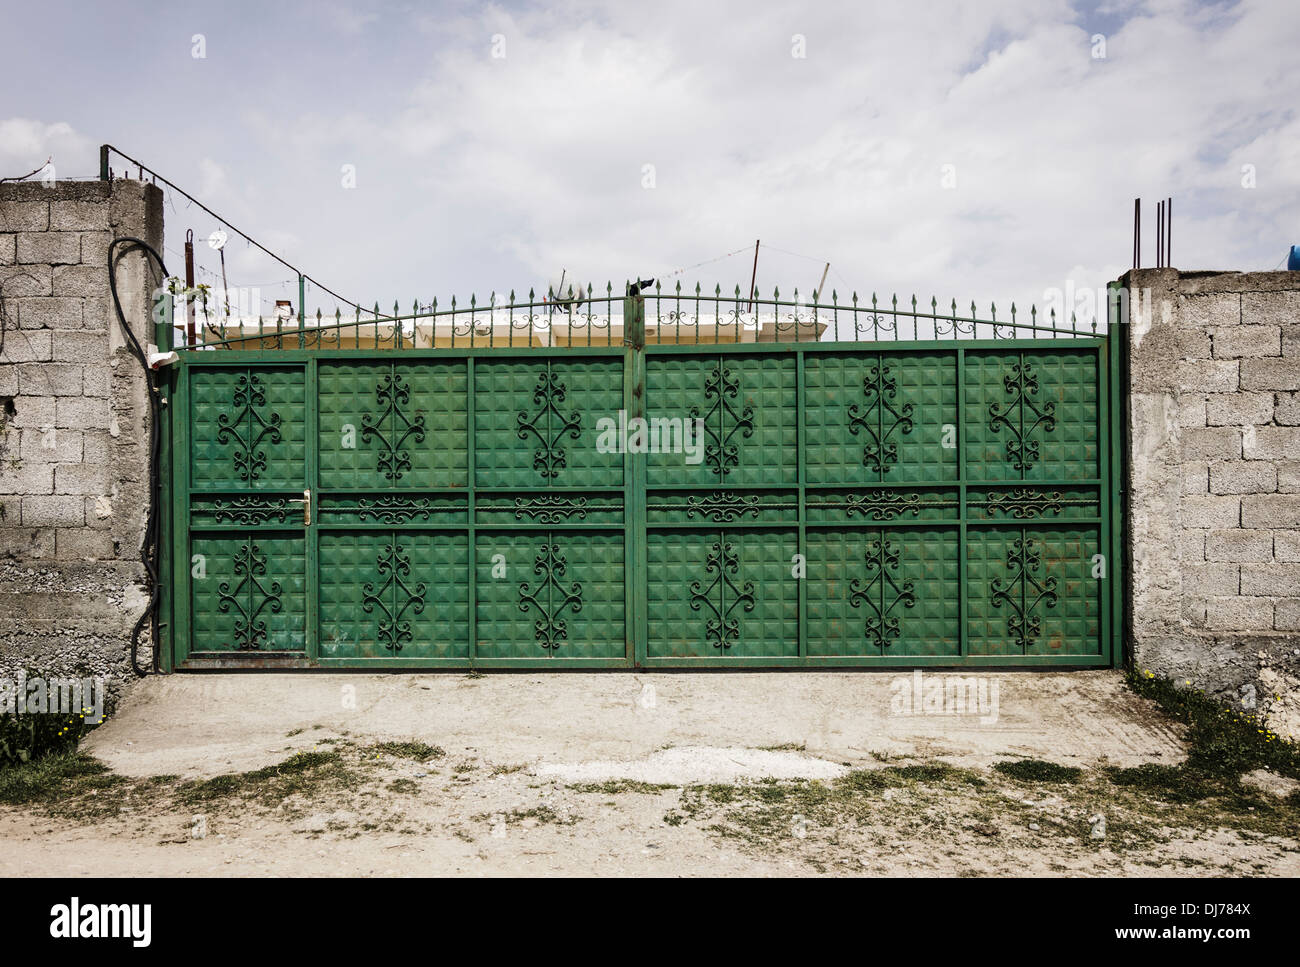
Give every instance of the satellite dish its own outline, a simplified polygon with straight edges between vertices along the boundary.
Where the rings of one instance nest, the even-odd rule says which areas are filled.
[[[559,275],[548,280],[547,291],[547,301],[559,308],[567,310],[579,305],[586,300],[585,286],[572,274],[562,269]]]

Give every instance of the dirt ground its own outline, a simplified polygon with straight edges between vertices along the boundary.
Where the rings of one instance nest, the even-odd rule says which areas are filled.
[[[910,675],[770,673],[598,675],[191,675],[147,680],[82,746],[90,757],[48,797],[0,808],[0,873],[6,876],[99,875],[752,875],[1300,875],[1300,841],[1293,781],[1262,775],[1232,799],[1186,799],[1165,774],[1184,758],[1180,729],[1126,689],[1117,672],[973,675],[999,683],[997,712],[901,714],[899,695],[915,686]]]

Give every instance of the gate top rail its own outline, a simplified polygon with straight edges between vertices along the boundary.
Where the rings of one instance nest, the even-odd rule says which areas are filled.
[[[644,324],[646,345],[849,343],[991,339],[1065,339],[1104,336],[1095,317],[1081,328],[1073,312],[1067,325],[1058,319],[1054,308],[1043,317],[1035,306],[1021,313],[1013,302],[1000,319],[996,303],[982,316],[973,301],[967,314],[954,301],[943,307],[936,298],[880,301],[874,293],[867,301],[854,293],[844,302],[835,290],[802,298],[796,288],[787,299],[775,288],[770,297],[743,294],[739,286],[728,295],[717,284],[710,294],[699,285],[685,291],[679,282],[669,291],[657,283],[635,295],[626,295],[608,282],[603,294],[590,285],[539,295],[531,289],[523,301],[512,290],[505,298],[494,293],[482,303],[472,294],[467,302],[418,304],[405,314],[395,301],[392,311],[356,309],[350,318],[336,309],[332,317],[317,310],[315,317],[296,315],[218,320],[205,291],[175,293],[174,320],[183,318],[187,298],[200,320],[194,345],[183,344],[184,327],[172,324],[173,347],[182,351],[235,350],[375,350],[610,347],[629,344],[632,335],[624,324],[631,304]],[[1108,317],[1112,318],[1122,291],[1112,289]]]

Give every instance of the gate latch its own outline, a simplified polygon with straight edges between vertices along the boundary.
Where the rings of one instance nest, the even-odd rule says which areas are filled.
[[[299,499],[290,499],[289,502],[296,502],[303,504],[303,524],[308,527],[311,523],[311,493],[310,489],[303,490],[303,498]]]

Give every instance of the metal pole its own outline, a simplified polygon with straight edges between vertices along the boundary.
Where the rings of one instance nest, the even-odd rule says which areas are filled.
[[[186,234],[186,239],[184,247],[185,266],[186,302],[186,343],[187,347],[193,348],[197,341],[193,295],[195,287],[195,276],[193,238],[193,232],[190,228]]]
[[[1172,232],[1172,199],[1171,197],[1166,200],[1166,211],[1167,225],[1165,233],[1166,255],[1166,266],[1172,267],[1172,246],[1171,242]]]
[[[830,268],[830,263],[827,261],[819,285],[814,293],[814,301],[818,303],[823,302],[822,294],[824,289],[824,285]]]
[[[756,275],[758,259],[760,240],[756,240],[753,270],[751,278],[750,295],[749,311],[753,313],[754,305],[754,300],[756,280]]]
[[[110,180],[109,167],[109,145],[101,145],[100,150],[100,180],[105,181]]]

